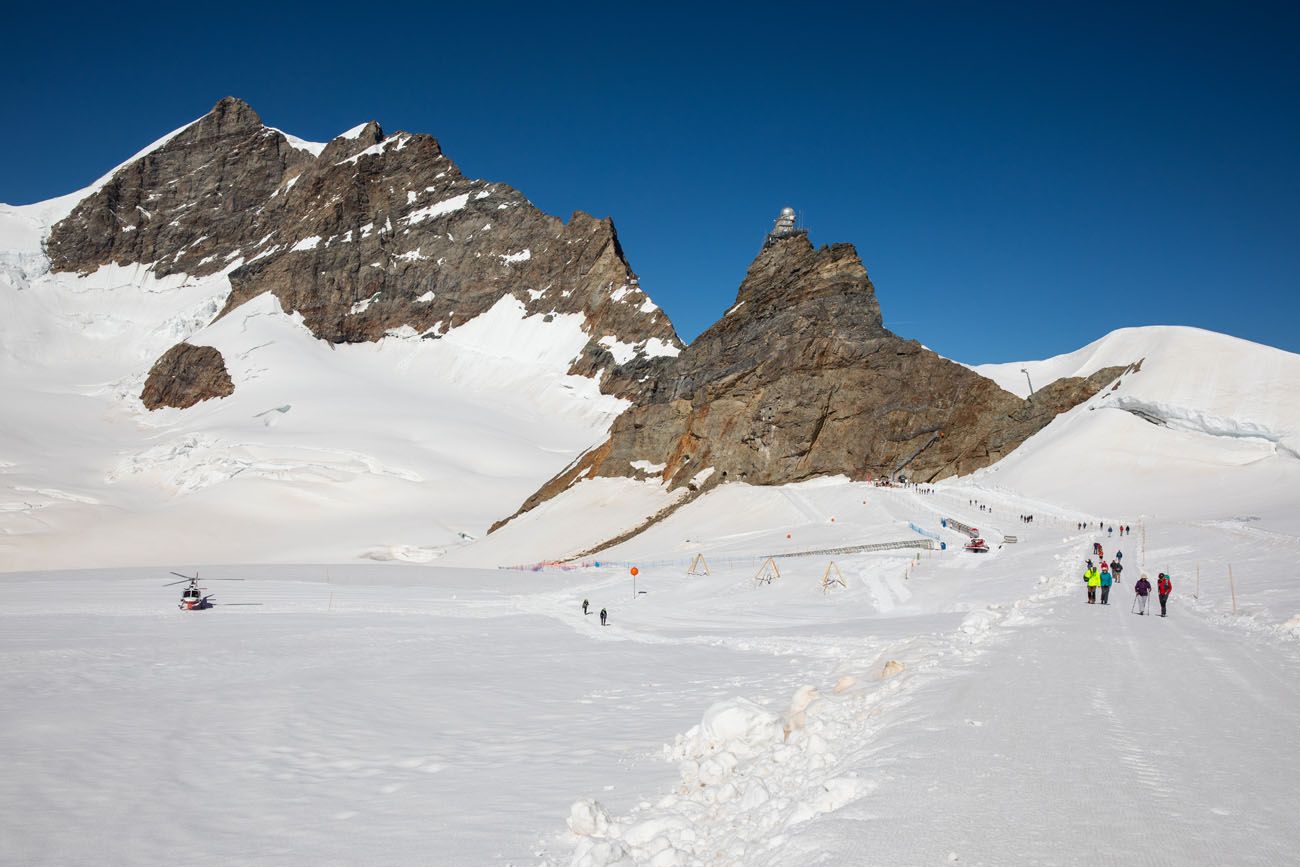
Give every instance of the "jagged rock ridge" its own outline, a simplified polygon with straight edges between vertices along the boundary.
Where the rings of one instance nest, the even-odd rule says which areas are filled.
[[[915,480],[929,481],[976,470],[1000,459],[1062,412],[1093,395],[1124,371],[1110,367],[1084,379],[1059,380],[1025,401],[975,373],[885,329],[873,286],[853,246],[841,243],[815,250],[803,233],[771,237],[749,269],[732,309],[682,353],[640,401],[615,420],[609,439],[540,489],[520,509],[525,512],[584,478],[604,476],[644,477],[633,465],[665,467],[659,475],[672,488],[688,485],[701,490],[728,480],[771,485],[836,473],[863,480],[903,473]]]
[[[681,346],[668,319],[643,293],[624,256],[612,221],[576,212],[568,223],[542,213],[510,186],[465,178],[430,135],[399,133],[387,137],[374,121],[332,141],[318,153],[266,126],[250,106],[229,96],[171,140],[127,166],[54,227],[46,248],[53,270],[89,272],[107,263],[147,263],[157,277],[179,272],[200,276],[228,269],[232,290],[221,315],[265,292],[273,292],[286,312],[298,311],[316,336],[335,343],[373,341],[392,331],[434,338],[486,311],[508,293],[521,300],[529,314],[583,313],[590,341],[572,367],[575,374],[600,375],[603,389],[622,396],[637,396]]]

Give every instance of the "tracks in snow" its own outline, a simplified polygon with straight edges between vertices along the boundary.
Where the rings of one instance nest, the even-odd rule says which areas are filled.
[[[548,865],[570,860],[573,867],[609,867],[632,864],[679,865],[700,863],[774,865],[788,863],[782,849],[787,837],[816,816],[835,811],[869,795],[878,783],[859,771],[870,764],[879,734],[904,721],[902,712],[919,689],[957,673],[1016,628],[1039,621],[1049,605],[1074,588],[1069,557],[1057,555],[1058,573],[1039,586],[1039,591],[1013,604],[988,606],[969,612],[956,631],[945,635],[921,635],[896,642],[868,658],[857,658],[839,669],[836,682],[801,687],[786,714],[777,715],[742,699],[733,699],[710,707],[701,725],[680,736],[664,755],[679,763],[679,780],[672,792],[615,820],[595,801],[578,801],[570,817],[572,857],[549,856]],[[885,660],[902,661],[903,669],[886,677]],[[888,596],[881,588],[878,603]]]

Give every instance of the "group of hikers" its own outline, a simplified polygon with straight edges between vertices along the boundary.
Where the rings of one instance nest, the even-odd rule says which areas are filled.
[[[600,624],[604,627],[607,623],[607,610],[603,607],[599,613]],[[589,613],[589,601],[584,598],[581,605],[584,616]]]
[[[1019,518],[1020,521],[1027,524],[1032,523],[1034,519],[1034,515],[1020,515]]]
[[[891,479],[882,477],[873,481],[874,486],[888,488],[903,488],[919,494],[931,495],[935,494],[935,488],[919,483],[907,481],[905,477],[900,476],[896,481]]]
[[[1087,604],[1108,605],[1111,586],[1121,583],[1123,552],[1117,551],[1115,557],[1108,563],[1105,558],[1103,548],[1099,542],[1093,542],[1093,554],[1101,562],[1098,567],[1091,558],[1086,560],[1084,578],[1087,589]],[[1133,609],[1138,615],[1146,615],[1150,595],[1153,589],[1146,574],[1142,574],[1134,586],[1135,593]],[[1167,617],[1167,600],[1172,592],[1172,577],[1161,571],[1155,589],[1161,606],[1160,617]]]

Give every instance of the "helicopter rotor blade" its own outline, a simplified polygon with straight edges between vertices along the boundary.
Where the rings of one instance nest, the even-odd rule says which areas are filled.
[[[179,572],[171,571],[170,574],[188,580],[197,580],[198,576],[197,571],[195,576],[189,576]]]

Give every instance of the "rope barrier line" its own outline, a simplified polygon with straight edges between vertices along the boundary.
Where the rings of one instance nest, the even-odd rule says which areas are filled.
[[[793,552],[761,554],[728,558],[715,558],[712,562],[713,566],[746,565],[773,559],[849,554],[902,549],[933,550],[938,547],[932,539],[923,538]],[[573,571],[581,569],[610,567],[627,568],[635,565],[640,569],[675,567],[687,568],[695,561],[695,554],[686,557],[653,561],[628,561],[597,559],[593,558],[580,561],[542,561],[537,563],[512,566],[503,566],[498,568],[515,571]]]

